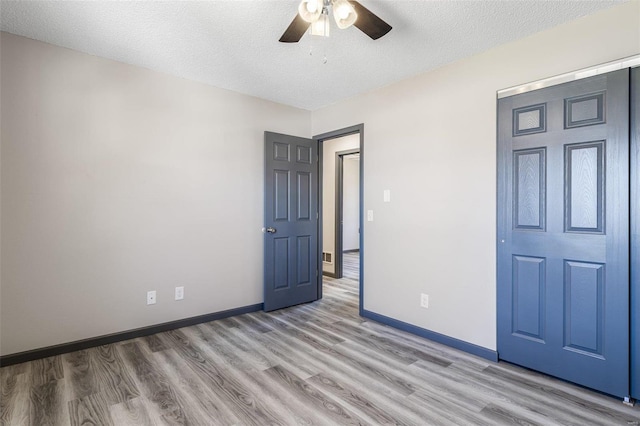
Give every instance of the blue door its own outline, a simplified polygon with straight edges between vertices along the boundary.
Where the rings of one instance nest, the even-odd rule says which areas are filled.
[[[620,397],[629,395],[629,140],[629,69],[500,99],[498,103],[498,352],[501,359]]]
[[[265,263],[264,290],[264,310],[269,311],[317,300],[320,294],[321,276],[318,269],[318,142],[314,140],[269,132],[265,132],[265,232],[264,241]]]

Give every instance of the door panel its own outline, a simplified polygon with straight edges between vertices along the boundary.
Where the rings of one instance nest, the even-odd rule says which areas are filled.
[[[604,158],[604,151],[605,141],[565,145],[565,201],[565,231],[570,232],[587,232],[604,233],[604,175],[605,171]]]
[[[617,396],[629,395],[629,167],[628,135],[629,77],[628,69],[501,99],[498,104],[498,350],[500,358]]]
[[[563,346],[568,350],[581,351],[602,358],[603,323],[604,301],[604,265],[585,262],[565,261],[564,288],[564,322],[565,326]]]
[[[531,229],[544,230],[546,210],[545,206],[546,192],[546,186],[545,182],[546,172],[546,148],[537,148],[518,151],[514,151],[514,216],[514,224],[517,229]]]
[[[512,283],[513,289],[513,333],[526,338],[538,339],[540,342],[544,342],[545,337],[544,304],[544,293],[546,276],[545,273],[546,259],[533,257],[521,256],[513,256],[513,279]]]
[[[274,231],[265,233],[264,309],[269,311],[316,300],[319,294],[318,251],[318,164],[317,160],[318,146],[317,141],[269,132],[265,132],[265,229]]]

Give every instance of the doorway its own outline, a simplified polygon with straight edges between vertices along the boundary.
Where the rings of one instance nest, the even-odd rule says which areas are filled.
[[[359,269],[358,264],[360,248],[359,239],[360,230],[359,221],[360,204],[359,200],[360,178],[359,173],[360,153],[359,149],[336,152],[335,221],[335,244],[336,248],[335,265],[335,272],[336,278],[346,278],[359,281]]]
[[[335,197],[327,198],[323,194],[323,187],[333,187],[322,183],[324,174],[329,175],[328,170],[323,170],[323,163],[329,168],[334,162],[323,160],[324,153],[323,148],[329,149],[329,144],[336,140],[349,137],[355,141],[355,147],[360,149],[359,173],[358,202],[358,229],[363,230],[363,186],[362,182],[364,150],[363,137],[365,127],[361,124],[316,136],[311,139],[265,131],[265,173],[264,248],[264,311],[270,311],[321,299],[323,292],[324,265],[329,260],[323,252],[323,218],[325,214],[323,207],[323,199],[333,205]],[[359,279],[353,283],[353,289],[358,295],[358,314],[363,315],[363,279],[359,272]],[[352,268],[362,272],[364,232],[359,232],[358,259],[352,264]],[[335,209],[331,206],[326,216],[333,218]]]
[[[359,313],[363,308],[362,296],[363,282],[362,278],[363,252],[363,179],[363,124],[319,135],[314,137],[319,143],[320,160],[321,202],[320,210],[322,214],[321,218],[320,249],[323,280],[339,280],[359,295]]]
[[[338,279],[343,278],[345,271],[345,255],[348,259],[348,269],[347,274],[350,279],[359,279],[359,270],[354,262],[359,256],[359,235],[360,231],[359,224],[359,212],[360,208],[359,195],[360,180],[359,175],[360,153],[359,142],[357,148],[335,152],[335,188],[334,195],[335,211],[333,219],[334,236],[333,245],[335,249],[333,257],[333,274],[326,274]],[[325,215],[324,219],[329,218]]]

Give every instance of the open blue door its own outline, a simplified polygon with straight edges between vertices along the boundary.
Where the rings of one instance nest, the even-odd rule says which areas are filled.
[[[501,99],[498,103],[498,350],[501,359],[620,397],[629,396],[629,293],[629,70],[627,69]]]
[[[264,240],[265,262],[264,291],[264,310],[269,311],[317,300],[321,281],[318,265],[318,142],[313,140],[270,132],[265,132],[265,233]]]

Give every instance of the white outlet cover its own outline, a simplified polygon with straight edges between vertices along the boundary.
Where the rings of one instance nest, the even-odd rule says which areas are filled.
[[[157,304],[156,303],[156,291],[148,291],[147,294],[147,305]]]
[[[429,295],[425,294],[421,294],[421,299],[420,301],[421,307],[426,308],[430,307],[429,306]]]
[[[371,222],[374,220],[373,217],[373,210],[368,210],[367,213],[367,220]]]
[[[180,287],[175,287],[175,300],[183,300],[184,298],[184,287],[182,286],[178,286]]]
[[[383,201],[386,202],[390,202],[391,200],[390,190],[388,189],[387,189],[383,191]]]

